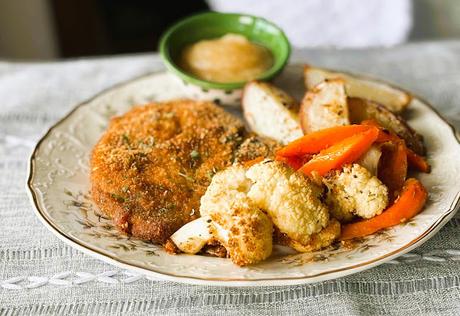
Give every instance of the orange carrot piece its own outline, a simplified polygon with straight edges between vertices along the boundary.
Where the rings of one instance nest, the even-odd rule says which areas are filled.
[[[411,166],[422,172],[430,173],[431,167],[424,157],[417,154],[412,150],[406,146],[406,152],[408,161]],[[373,126],[378,127],[380,130],[379,135],[376,141],[378,143],[393,142],[404,141],[399,136],[386,130],[374,120],[366,120],[361,122],[362,125]]]
[[[365,120],[361,124],[379,128],[379,134],[376,141],[378,143],[390,143],[391,148],[388,146],[384,152],[379,165],[379,173],[378,177],[384,184],[388,186],[390,193],[390,198],[393,199],[399,192],[404,184],[407,176],[408,162],[407,152],[408,150],[404,141],[395,134],[386,130],[374,120]]]
[[[295,170],[296,170],[300,169],[303,165],[311,159],[311,155],[307,155],[300,157],[292,156],[294,157],[285,157],[277,155],[276,158],[276,160],[281,161],[287,164],[292,168]]]
[[[378,143],[393,142],[401,140],[398,136],[391,133],[386,130],[382,129],[380,129],[379,132],[379,134],[376,141]]]
[[[431,169],[431,167],[424,157],[421,156],[415,153],[415,152],[408,148],[406,148],[406,152],[409,165],[424,173],[430,173]]]
[[[428,195],[427,191],[421,183],[417,179],[411,178],[406,181],[401,194],[394,204],[378,215],[370,219],[344,225],[342,227],[340,240],[345,240],[359,237],[363,237],[374,233],[382,229],[390,227],[404,222],[418,214],[424,206]]]
[[[339,126],[325,129],[315,132],[306,135],[290,143],[286,146],[277,151],[277,156],[291,157],[296,156],[302,156],[308,154],[315,154],[333,145],[338,142],[343,140],[349,137],[365,131],[369,129],[369,126],[355,125],[349,125],[345,126]]]
[[[390,132],[384,128],[377,122],[375,120],[369,119],[371,120],[365,120],[361,122],[362,125],[371,126],[373,126],[379,128],[379,134],[377,138],[376,142],[381,143],[400,140],[400,138],[396,135]]]
[[[249,168],[254,165],[264,160],[264,158],[265,157],[261,156],[259,157],[258,157],[254,159],[243,162],[243,166],[246,168]]]
[[[376,127],[371,127],[365,131],[347,138],[322,151],[312,159],[305,164],[299,171],[303,172],[309,176],[314,171],[322,176],[331,170],[337,169],[345,164],[354,162],[367,151],[377,138],[379,131]]]
[[[393,145],[391,149],[387,148],[383,153],[379,166],[378,178],[388,187],[389,191],[389,196],[391,200],[396,197],[402,188],[406,179],[407,175],[408,164],[407,155],[407,149],[402,139],[397,141],[392,141]]]

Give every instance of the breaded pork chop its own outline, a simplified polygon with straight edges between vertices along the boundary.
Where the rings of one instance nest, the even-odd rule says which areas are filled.
[[[112,119],[106,132],[93,149],[91,164],[92,197],[101,210],[110,217],[121,230],[138,238],[164,243],[168,237],[183,225],[199,216],[200,200],[215,173],[232,164],[238,154],[238,148],[245,139],[246,133],[242,122],[212,103],[184,100],[180,100],[137,107],[122,116]]]

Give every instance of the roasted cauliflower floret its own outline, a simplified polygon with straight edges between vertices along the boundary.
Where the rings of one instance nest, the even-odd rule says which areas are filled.
[[[213,177],[211,183],[208,187],[205,194],[201,198],[201,203],[200,212],[201,216],[205,216],[216,209],[218,210],[223,209],[228,209],[230,204],[232,203],[232,199],[230,199],[230,195],[235,198],[243,199],[246,195],[252,185],[252,181],[246,177],[246,171],[244,167],[240,165],[233,165],[218,173]]]
[[[213,234],[225,247],[232,261],[236,264],[242,266],[256,263],[269,257],[272,251],[272,236],[273,228],[272,223],[266,214],[258,208],[246,197],[245,199],[236,199],[229,209],[225,211],[213,213],[210,215],[214,224],[211,230]]]
[[[296,241],[291,239],[284,234],[280,236],[277,236],[277,242],[283,245],[289,246],[299,252],[311,252],[319,250],[326,247],[330,245],[340,236],[341,230],[341,225],[336,219],[332,218],[329,222],[328,226],[323,229],[318,233],[312,235],[310,240],[307,244],[302,244]]]
[[[215,175],[212,180],[205,194],[201,199],[201,203],[200,212],[202,216],[208,216],[212,219],[211,232],[214,237],[220,241],[224,246],[233,262],[238,265],[242,266],[252,264],[263,260],[270,256],[272,249],[272,240],[273,226],[269,217],[247,197],[246,193],[249,189],[251,185],[251,181],[245,177],[245,169],[241,166],[234,165]]]
[[[212,240],[213,236],[211,232],[211,220],[209,216],[203,216],[183,226],[172,235],[170,239],[179,250],[185,253],[194,254],[198,253],[202,248]],[[172,247],[166,249],[172,250],[169,252],[174,252]]]
[[[328,209],[320,200],[323,190],[304,175],[296,172],[282,162],[266,160],[253,166],[246,172],[246,176],[254,182],[248,193],[248,197],[260,208],[267,212],[275,225],[281,232],[286,234],[290,238],[302,244],[306,244],[310,241],[311,235],[319,232],[328,225],[329,219]]]
[[[378,178],[374,176],[365,168],[356,163],[352,165],[347,165],[340,171],[334,171],[327,175],[323,180],[328,189],[326,199],[326,203],[329,205],[332,216],[343,222],[349,221],[355,215],[365,218],[370,218],[380,214],[388,206],[388,189]]]

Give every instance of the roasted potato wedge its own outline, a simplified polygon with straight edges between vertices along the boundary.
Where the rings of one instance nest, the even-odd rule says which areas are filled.
[[[350,124],[347,103],[347,97],[345,93],[345,88],[344,81],[340,79],[333,79],[322,82],[307,92],[302,102],[299,114],[302,129],[305,134],[315,131],[330,127]]]
[[[344,81],[346,92],[349,97],[354,97],[366,99],[383,105],[393,112],[400,113],[408,106],[411,100],[411,96],[406,92],[391,86],[387,84],[363,79],[347,74],[338,72],[334,72],[327,70],[306,65],[304,68],[304,76],[305,84],[308,90],[312,89],[317,85],[327,79],[340,78]]]
[[[303,135],[299,122],[298,114],[299,106],[298,102],[282,90],[269,83],[254,81],[248,83],[244,88],[242,102],[244,116],[251,130],[260,135],[271,138],[285,144],[298,138]]]
[[[365,120],[373,119],[383,127],[396,134],[401,138],[405,140],[407,146],[419,155],[425,155],[425,149],[422,136],[420,135],[407,124],[404,119],[390,111],[385,107],[374,102],[357,98],[348,98],[348,103],[349,115],[351,123],[359,123]]]

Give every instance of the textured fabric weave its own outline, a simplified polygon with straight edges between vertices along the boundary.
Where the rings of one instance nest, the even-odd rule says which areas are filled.
[[[316,284],[285,287],[225,288],[187,285],[149,280],[140,276],[125,274],[118,269],[68,247],[47,231],[35,216],[24,189],[28,157],[36,141],[55,122],[73,107],[101,90],[114,84],[162,68],[158,56],[143,55],[126,57],[33,64],[0,62],[0,315],[80,314],[111,315],[123,314],[136,315],[167,314],[236,315],[284,314],[291,315],[401,315],[460,315],[460,219],[457,215],[431,240],[411,253],[393,262],[352,276]],[[460,41],[412,44],[389,49],[361,50],[306,50],[294,52],[293,60],[335,68],[367,73],[392,81],[414,92],[432,103],[453,123],[460,129]]]

